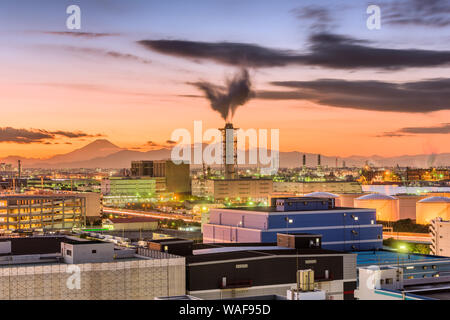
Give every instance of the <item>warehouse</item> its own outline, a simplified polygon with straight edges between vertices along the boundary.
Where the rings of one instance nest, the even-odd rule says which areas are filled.
[[[353,292],[356,287],[356,254],[321,249],[321,236],[313,234],[278,234],[278,242],[268,243],[212,244],[193,244],[189,241],[185,241],[185,247],[187,251],[182,252],[186,259],[186,290],[188,295],[203,299],[223,299],[272,295],[286,296],[287,291],[296,285],[297,270],[310,269],[314,271],[314,286],[316,290],[325,291],[326,299],[333,300],[353,300]],[[179,255],[181,242],[172,244],[167,239],[167,247],[164,241],[160,241],[156,244],[165,252],[171,253],[172,247]]]

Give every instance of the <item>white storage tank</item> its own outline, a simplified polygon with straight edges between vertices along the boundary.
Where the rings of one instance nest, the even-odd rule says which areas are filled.
[[[431,220],[432,220],[438,217],[442,218],[444,220],[450,220],[450,198],[448,197],[435,196],[433,197],[426,198],[417,202],[416,209],[416,223],[421,224],[429,224]]]
[[[374,193],[359,197],[354,200],[354,208],[367,208],[376,209],[376,219],[379,221],[387,221],[391,222],[400,220],[399,209],[399,201],[397,198],[387,195],[378,193]]]
[[[399,211],[400,219],[407,219],[416,220],[416,208],[417,202],[423,199],[424,197],[420,195],[410,194],[396,194],[395,197],[399,199]]]
[[[339,194],[338,202],[337,200],[336,202],[336,206],[342,207],[353,208],[354,206],[354,200],[364,195],[366,195],[366,193],[346,193],[344,194]]]

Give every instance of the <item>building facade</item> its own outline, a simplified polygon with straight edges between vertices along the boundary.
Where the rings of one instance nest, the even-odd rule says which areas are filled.
[[[433,255],[450,257],[450,221],[440,218],[436,218],[431,221],[430,228],[430,234],[432,242],[430,246],[432,256]]]
[[[170,160],[145,160],[143,161],[133,161],[131,165],[131,175],[135,177],[143,177],[162,178],[165,184],[163,192],[180,193],[187,193],[191,192],[190,171],[190,165],[184,163],[176,164]]]
[[[249,179],[201,180],[192,180],[192,192],[194,196],[212,197],[217,201],[229,201],[234,203],[238,203],[251,201],[256,202],[267,202],[273,191],[273,181],[270,179]]]
[[[85,196],[74,194],[52,194],[50,195],[9,195],[0,197],[0,230],[7,231],[42,229],[48,230],[57,229],[71,229],[74,227],[81,227],[86,225],[87,200]]]
[[[361,193],[362,189],[361,185],[357,182],[297,182],[275,181],[273,184],[273,192],[280,193],[291,193],[295,194],[302,195],[313,192],[327,192],[340,194],[343,193]]]
[[[156,252],[142,251],[136,253],[136,249],[121,249],[113,248],[111,243],[75,240],[69,238],[55,237],[37,237],[25,239],[1,239],[0,244],[9,243],[11,249],[7,256],[0,256],[0,300],[108,300],[153,299],[159,296],[185,294],[185,258]]]
[[[370,209],[340,208],[322,198],[303,198],[284,198],[286,204],[292,203],[292,208],[286,206],[281,209],[274,205],[280,198],[272,198],[272,206],[267,207],[210,209],[210,222],[202,225],[204,242],[210,243],[221,242],[231,243],[248,242],[271,242],[276,241],[276,236],[278,232],[289,233],[296,233],[301,232],[321,234],[323,247],[327,249],[347,251],[380,249],[382,245],[382,226],[376,223],[376,210]]]

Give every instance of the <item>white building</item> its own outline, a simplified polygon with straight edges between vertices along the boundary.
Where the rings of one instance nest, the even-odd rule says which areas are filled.
[[[0,300],[102,300],[153,299],[159,296],[180,295],[185,293],[185,258],[160,252],[154,252],[148,249],[138,250],[131,248],[119,248],[110,243],[99,241],[85,240],[73,237],[51,236],[37,237],[0,239]]]
[[[431,251],[431,254],[441,256],[450,256],[450,221],[446,221],[441,218],[437,218],[432,220],[430,226],[430,231],[431,239],[432,243],[430,247]]]

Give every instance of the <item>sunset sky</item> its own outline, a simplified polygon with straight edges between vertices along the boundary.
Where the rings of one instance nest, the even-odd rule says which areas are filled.
[[[193,84],[200,81],[221,85],[244,66],[249,70],[255,97],[237,110],[233,122],[239,128],[280,129],[280,147],[282,151],[298,151],[338,156],[361,155],[397,156],[405,154],[450,153],[450,2],[446,0],[350,1],[331,1],[197,0],[191,1],[115,0],[39,0],[1,0],[0,5],[0,35],[3,46],[0,52],[0,158],[12,155],[43,158],[73,150],[99,138],[105,138],[121,147],[146,150],[165,143],[176,128],[193,129],[193,120],[203,120],[204,129],[222,127],[224,123],[219,113],[211,109],[208,101]],[[381,9],[381,30],[369,30],[366,26],[368,4],[377,4]],[[81,7],[81,30],[68,30],[66,8],[73,3]]]

